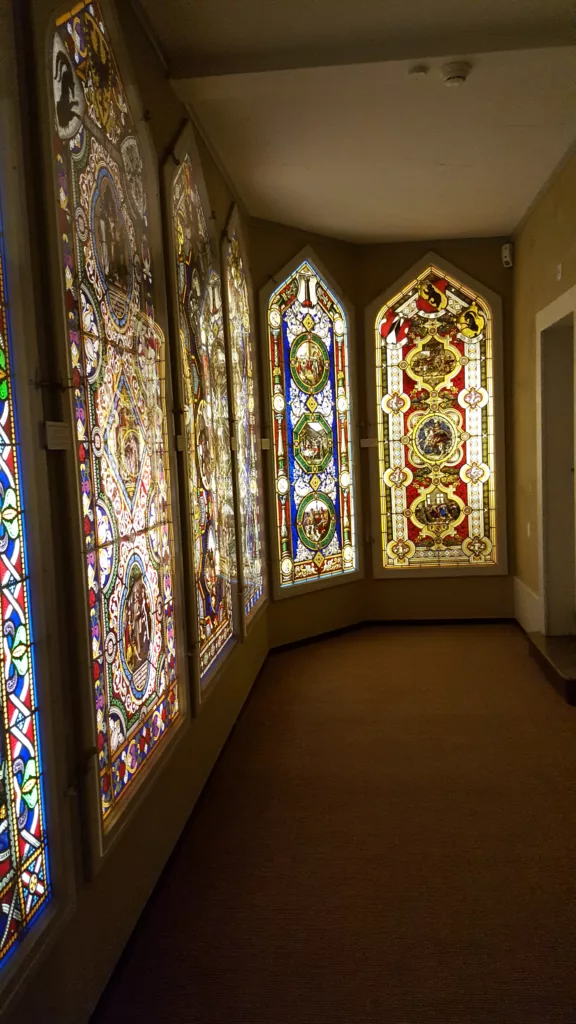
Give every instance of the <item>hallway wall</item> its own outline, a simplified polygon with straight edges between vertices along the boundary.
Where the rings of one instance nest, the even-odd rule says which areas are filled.
[[[576,151],[563,165],[535,205],[517,235],[515,249],[515,321],[513,359],[512,475],[515,497],[515,513],[513,521],[517,556],[516,573],[522,583],[537,595],[539,589],[536,439],[536,314],[576,284]],[[562,268],[561,280],[556,280],[559,264]]]

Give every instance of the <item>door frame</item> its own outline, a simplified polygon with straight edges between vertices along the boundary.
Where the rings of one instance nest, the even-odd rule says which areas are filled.
[[[546,636],[548,614],[544,518],[545,512],[544,475],[543,416],[543,336],[545,332],[571,315],[573,319],[575,368],[576,366],[576,285],[566,291],[558,298],[538,312],[536,316],[536,441],[537,463],[537,516],[539,589],[538,593],[539,615],[539,631]],[[576,407],[574,413],[576,420]]]

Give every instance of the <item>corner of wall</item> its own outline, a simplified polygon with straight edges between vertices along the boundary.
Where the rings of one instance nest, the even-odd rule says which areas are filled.
[[[514,579],[514,613],[515,617],[526,633],[541,632],[543,627],[540,596],[524,583],[517,575]]]

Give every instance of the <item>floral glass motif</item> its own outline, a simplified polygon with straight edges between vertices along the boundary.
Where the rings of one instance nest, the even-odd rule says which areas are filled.
[[[240,551],[242,562],[242,578],[245,621],[253,614],[264,595],[264,587],[261,512],[262,507],[259,447],[260,442],[257,415],[257,390],[254,369],[254,355],[248,287],[239,238],[232,232],[226,243],[226,266],[231,365],[232,402],[237,451],[237,476],[240,522]]]
[[[164,336],[154,321],[152,271],[148,237],[147,201],[142,159],[131,113],[98,4],[85,2],[58,20],[53,47],[55,151],[69,356],[83,524],[87,603],[90,629],[102,819],[106,828],[116,807],[179,715],[172,584],[173,570],[170,490],[164,386]]]
[[[276,512],[281,587],[333,577],[356,569],[347,331],[346,316],[340,304],[310,262],[303,262],[271,296],[268,308],[272,395]]]
[[[19,465],[19,450],[14,403],[2,247],[0,239],[0,595],[3,639],[3,653],[0,682],[0,966],[51,898],[49,877],[44,802],[44,788],[37,705],[24,513]]]
[[[437,267],[431,266],[380,310],[375,322],[380,496],[383,566],[392,569],[459,567],[470,569],[497,564],[496,529],[492,338],[492,315],[486,301]]]
[[[236,575],[235,529],[226,354],[220,277],[213,268],[213,256],[205,217],[191,162],[186,156],[176,174],[173,187],[173,219],[177,266],[180,345],[183,389],[185,447],[187,456],[188,490],[192,531],[201,686],[207,681],[207,673],[234,635],[233,581]]]

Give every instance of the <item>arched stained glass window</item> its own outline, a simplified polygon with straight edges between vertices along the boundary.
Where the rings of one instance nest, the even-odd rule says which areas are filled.
[[[375,322],[375,341],[381,536],[384,569],[465,569],[471,571],[498,565],[495,472],[493,334],[493,312],[485,299],[439,266],[427,264],[420,274],[379,309]]]
[[[310,260],[304,259],[270,296],[267,313],[271,375],[276,518],[280,588],[342,576],[357,569],[354,503],[354,474],[351,423],[347,316],[341,303]]]
[[[14,404],[9,332],[3,261],[3,241],[0,237],[0,597],[3,643],[3,653],[0,686],[0,965],[46,904],[50,896],[44,802],[44,788],[37,705],[24,508],[19,463],[20,457]]]
[[[234,636],[234,598],[233,581],[236,575],[236,550],[227,372],[221,287],[220,279],[214,268],[214,255],[193,165],[189,156],[184,157],[174,177],[172,195],[177,274],[181,373],[183,390],[184,428],[189,507],[192,537],[201,689],[206,685],[209,671]]]
[[[85,552],[87,610],[90,630],[102,817],[106,829],[117,806],[179,715],[173,600],[173,547],[164,381],[164,336],[154,320],[154,291],[149,243],[148,204],[141,152],[131,111],[98,3],[81,3],[58,21],[53,44],[53,73],[56,173],[70,367]]]
[[[245,623],[252,617],[265,595],[262,513],[262,488],[260,458],[260,436],[258,416],[258,395],[254,346],[247,275],[237,220],[239,215],[235,212],[224,243],[224,253],[227,283],[227,307],[229,332],[233,422],[236,444],[236,463],[239,516],[242,592]]]

